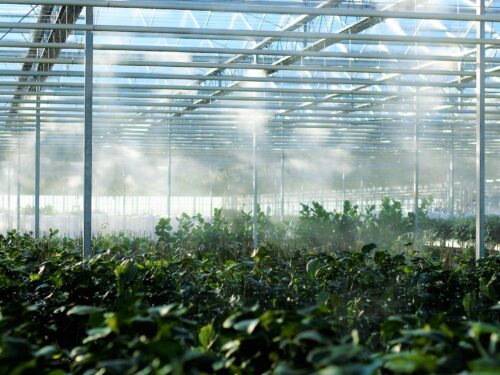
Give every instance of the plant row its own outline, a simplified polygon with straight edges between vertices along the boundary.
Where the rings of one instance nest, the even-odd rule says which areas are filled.
[[[259,210],[257,214],[257,234],[261,243],[270,243],[282,248],[293,249],[307,248],[320,251],[331,250],[355,251],[368,243],[374,243],[380,248],[399,248],[411,246],[420,248],[431,245],[438,245],[442,248],[453,248],[469,249],[474,246],[475,234],[475,217],[454,217],[446,219],[429,218],[428,209],[430,201],[424,200],[419,208],[418,238],[414,238],[414,212],[405,213],[400,202],[385,197],[378,211],[372,205],[363,211],[346,200],[342,211],[329,211],[317,202],[303,204],[298,217],[293,217],[283,223],[276,222]],[[210,222],[203,219],[201,215],[191,216],[184,214],[177,218],[175,229],[169,219],[161,219],[155,229],[161,246],[173,248],[220,248],[236,254],[243,249],[251,247],[253,226],[251,213],[215,209],[213,218]],[[486,221],[486,242],[488,249],[492,250],[500,246],[500,216],[487,216]]]
[[[219,210],[211,224],[198,218],[181,218],[175,231],[165,219],[157,227],[158,240],[104,235],[93,240],[94,257],[81,261],[81,240],[56,237],[56,232],[40,240],[13,232],[0,237],[0,373],[11,374],[261,374],[368,374],[436,373],[491,374],[500,372],[500,256],[491,256],[476,262],[465,254],[441,259],[432,249],[422,248],[417,252],[410,246],[393,246],[372,244],[357,247],[362,232],[317,240],[306,228],[316,220],[314,216],[327,217],[324,230],[313,228],[318,236],[332,228],[350,227],[359,217],[351,211],[340,217],[323,212],[315,205],[309,212],[305,209],[293,240],[287,227],[270,223],[265,215],[259,214],[261,247],[252,249],[250,219],[247,213],[225,218]],[[378,233],[381,239],[390,234]]]

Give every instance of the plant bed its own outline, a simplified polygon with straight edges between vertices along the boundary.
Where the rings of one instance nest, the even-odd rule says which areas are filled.
[[[173,234],[164,221],[157,229],[165,235],[156,242],[146,238],[130,238],[124,235],[94,238],[94,256],[83,262],[80,257],[80,239],[59,238],[55,232],[39,241],[13,232],[0,237],[0,374],[199,374],[206,373],[235,374],[298,374],[493,373],[500,371],[499,341],[500,327],[500,256],[491,256],[477,263],[464,254],[443,261],[428,248],[417,253],[410,247],[392,248],[369,245],[354,249],[284,249],[271,241],[257,249],[250,249],[246,232],[232,231],[221,222],[199,228],[182,226]]]

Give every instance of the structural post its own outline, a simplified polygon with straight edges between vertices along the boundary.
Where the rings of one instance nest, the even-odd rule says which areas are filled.
[[[66,213],[66,190],[63,186],[62,199],[62,213]]]
[[[8,230],[12,230],[12,221],[11,202],[11,168],[9,164],[8,169],[8,173],[7,180],[8,178],[7,187],[7,196],[8,194],[7,207],[8,214],[7,223],[7,228]]]
[[[479,43],[477,47],[476,60],[476,260],[485,256],[485,44]],[[484,41],[485,35],[485,25],[483,21],[478,21],[477,26],[477,38]],[[477,15],[484,15],[485,11],[485,0],[477,0]]]
[[[258,223],[257,216],[258,200],[257,202],[258,190],[258,185],[257,162],[257,133],[254,127],[253,134],[253,190],[252,188],[253,194],[252,211],[253,243],[253,247],[256,248],[258,247],[258,234],[257,227]]]
[[[93,103],[93,31],[88,29],[85,33],[85,51],[84,82],[84,174],[84,211],[83,234],[83,258],[89,257],[91,253],[92,226],[92,125]],[[86,25],[93,26],[93,7],[87,5],[86,10]]]
[[[451,133],[451,147],[450,154],[449,177],[449,214],[452,218],[455,214],[455,188],[454,184],[455,180],[455,151],[454,153],[455,138],[453,123],[450,127]],[[458,104],[459,102],[458,108],[459,114],[460,116],[463,108],[462,105],[462,101],[463,89],[459,89],[460,96],[458,98]],[[461,83],[461,79],[459,79],[459,83]],[[459,200],[459,207],[460,205],[460,198]]]
[[[454,142],[453,129],[452,131],[452,136],[450,153],[449,174],[449,213],[450,217],[453,217],[455,213],[455,193],[454,186],[455,174],[454,167],[455,161],[454,146]]]
[[[364,200],[364,193],[363,178],[361,178],[360,183],[360,191],[361,195],[360,210],[361,211],[363,210]]]
[[[345,181],[345,173],[343,170],[342,175],[342,207],[344,206],[344,203],[346,199]]]
[[[40,135],[40,96],[39,94],[40,86],[37,86],[36,105],[35,133],[35,213],[34,211],[35,219],[35,226],[34,231],[35,237],[37,240],[40,236],[40,164],[41,158]]]
[[[285,212],[284,206],[285,196],[285,152],[282,148],[281,153],[281,167],[280,194],[280,218],[281,222],[284,222]]]
[[[414,202],[413,206],[414,212],[413,234],[414,238],[414,245],[416,248],[417,244],[419,231],[419,164],[419,158],[420,136],[420,125],[419,123],[421,118],[420,113],[419,99],[415,95],[415,107],[414,130],[414,184],[413,188],[414,198]]]
[[[210,211],[209,215],[211,221],[213,217],[213,169],[212,164],[210,164],[209,175],[209,205]]]
[[[20,167],[21,162],[21,158],[20,153],[21,153],[20,146],[21,148],[20,139],[20,134],[18,131],[17,148],[17,166],[16,177],[17,181],[16,186],[17,184],[16,195],[16,228],[17,232],[20,232],[21,204],[20,200],[21,192],[20,172],[21,166]]]
[[[168,126],[168,148],[167,163],[168,167],[167,178],[167,185],[168,190],[167,195],[167,217],[170,218],[171,216],[171,180],[172,172],[171,174],[172,169],[171,150],[171,132],[170,123]]]
[[[376,206],[376,188],[374,184],[372,187],[372,205]]]
[[[122,206],[123,224],[123,231],[126,231],[126,227],[127,223],[126,218],[126,193],[127,195],[126,186],[126,171],[125,166],[123,166],[122,173],[122,180],[123,188],[122,186],[123,194]]]

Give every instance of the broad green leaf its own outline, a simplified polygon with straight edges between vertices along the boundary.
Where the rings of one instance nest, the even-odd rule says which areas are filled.
[[[105,309],[101,307],[93,306],[81,305],[77,305],[73,307],[67,312],[67,315],[89,315],[94,314],[101,313],[106,310]]]
[[[129,373],[130,369],[134,368],[134,362],[132,358],[128,359],[112,359],[99,362],[96,366],[98,368],[103,368],[113,374],[120,374]]]
[[[293,339],[295,343],[299,344],[304,341],[310,341],[314,342],[318,344],[322,344],[327,343],[327,340],[318,332],[314,330],[309,330],[301,332]]]
[[[469,331],[469,335],[472,337],[478,338],[482,334],[499,334],[500,336],[500,325],[482,322],[471,322],[473,323],[469,323],[470,327]]]
[[[210,349],[210,348],[213,344],[214,343],[217,336],[217,335],[213,327],[212,323],[209,323],[201,328],[198,335],[198,339],[201,346],[206,350]]]
[[[393,353],[382,356],[385,361],[384,367],[397,373],[414,373],[418,371],[425,371],[431,373],[435,371],[439,359],[434,355],[415,352],[401,352],[399,353]]]
[[[50,371],[47,375],[67,375],[68,373],[60,369],[58,369]]]
[[[50,357],[54,355],[60,353],[60,351],[56,346],[52,345],[48,345],[46,346],[45,346],[36,351],[34,354],[35,357]]]
[[[128,284],[134,280],[138,272],[138,269],[136,265],[130,260],[124,260],[120,265],[115,268],[115,274],[119,281],[125,285]]]
[[[500,300],[499,302],[491,307],[490,306],[490,310],[500,310]]]
[[[84,345],[90,342],[95,341],[108,336],[112,331],[109,327],[100,327],[98,328],[94,328],[87,331],[88,335],[83,341]]]
[[[238,331],[246,332],[248,334],[252,334],[255,329],[258,325],[259,323],[259,319],[246,319],[248,320],[243,320],[238,322],[233,325],[233,328]]]
[[[310,279],[314,279],[317,277],[318,273],[322,267],[322,262],[318,259],[317,258],[309,261],[306,265],[306,271]]]
[[[475,307],[477,296],[476,292],[472,291],[474,292],[467,293],[463,299],[462,302],[464,308],[466,313],[467,317],[472,318]]]

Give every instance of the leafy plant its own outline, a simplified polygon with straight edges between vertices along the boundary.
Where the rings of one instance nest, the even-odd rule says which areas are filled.
[[[452,254],[444,261],[436,251],[415,252],[409,247],[400,248],[398,238],[410,228],[411,217],[403,213],[397,202],[387,200],[380,213],[370,207],[362,213],[347,202],[342,212],[329,212],[316,202],[304,206],[298,221],[287,226],[275,223],[259,210],[259,231],[262,241],[255,250],[251,242],[252,222],[250,213],[214,211],[214,220],[207,222],[200,216],[181,215],[175,228],[168,219],[161,219],[156,228],[157,240],[127,237],[124,233],[94,237],[95,255],[82,262],[80,255],[81,239],[60,238],[56,231],[39,240],[13,231],[0,236],[0,374],[170,374],[237,373],[317,374],[494,373],[500,369],[498,337],[500,333],[500,255],[492,255],[477,262],[465,253]],[[426,218],[422,223],[427,231],[432,221]]]

